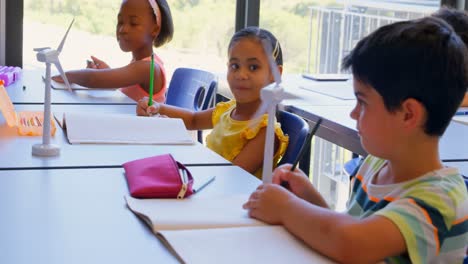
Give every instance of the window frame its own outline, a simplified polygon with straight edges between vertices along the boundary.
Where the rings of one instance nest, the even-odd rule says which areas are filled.
[[[0,38],[0,41],[4,41],[4,43],[0,43],[0,48],[4,47],[4,50],[0,50],[0,55],[4,55],[5,65],[22,67],[23,63],[23,51],[22,47],[23,41],[23,29],[24,7],[24,0],[9,1],[5,0],[0,0],[5,6],[5,10],[0,10],[0,12],[5,12],[5,16],[1,14],[5,19],[5,30],[0,32],[4,38]],[[236,0],[235,30],[237,31],[248,26],[259,26],[260,0]],[[445,5],[461,9],[468,10],[468,0],[440,0],[441,5]]]

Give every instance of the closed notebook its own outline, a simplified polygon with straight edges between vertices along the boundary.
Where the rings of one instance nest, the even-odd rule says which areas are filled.
[[[181,119],[157,117],[145,117],[121,114],[107,114],[93,113],[65,112],[63,118],[63,126],[65,127],[68,140],[72,144],[194,144],[194,141],[190,135]]]
[[[16,112],[12,103],[5,89],[1,80],[0,81],[0,109],[9,127],[16,127],[18,135],[25,136],[41,136],[43,132],[43,121],[44,119],[42,111],[26,111]],[[56,131],[55,123],[51,115],[51,135],[54,135]]]
[[[245,194],[216,197],[198,197],[194,195],[186,199],[136,199],[129,196],[125,197],[128,207],[148,224],[156,236],[181,263],[298,263],[334,263],[315,252],[281,226],[267,224],[248,217],[246,210],[242,210],[242,205],[249,197]]]

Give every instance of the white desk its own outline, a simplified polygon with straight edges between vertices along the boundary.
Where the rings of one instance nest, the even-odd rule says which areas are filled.
[[[292,99],[286,99],[282,101],[282,105],[295,105],[299,106],[306,105],[322,105],[326,106],[347,105],[354,105],[355,100],[344,100],[317,92],[305,89],[315,82],[311,80],[303,78],[298,74],[290,74],[288,75],[283,75],[282,81],[282,85],[287,92],[298,96],[298,98]],[[227,83],[225,76],[219,76],[219,82],[218,93],[227,98],[234,98]],[[349,89],[352,90],[352,83],[340,82],[336,90],[342,89],[344,93],[349,93]],[[333,82],[320,82],[325,86],[332,86]]]
[[[352,81],[339,81],[335,82],[327,81],[323,81],[319,82],[304,78],[299,74],[292,74],[290,75],[285,75],[282,80],[282,85],[286,91],[298,96],[300,98],[292,99],[286,99],[282,101],[282,105],[294,105],[298,106],[307,105],[338,106],[355,105],[355,99],[353,90]]]
[[[124,94],[117,90],[79,90],[70,92],[66,90],[60,90],[52,89],[51,94],[51,100],[52,104],[123,104],[134,105],[137,103]],[[35,69],[33,70],[23,70],[22,75],[22,79],[6,87],[5,88],[13,103],[20,104],[42,104],[44,101],[44,91],[45,85],[41,78],[45,73],[45,69]]]
[[[64,170],[38,170],[0,171],[0,206],[1,210],[0,239],[0,263],[74,264],[91,263],[178,263],[175,259],[151,232],[149,228],[126,207],[124,196],[128,194],[128,190],[122,169],[86,169]],[[196,180],[196,175],[205,174],[216,175],[216,179],[196,195],[211,196],[241,193],[250,193],[259,185],[259,180],[236,166],[218,166],[214,167],[189,167]]]
[[[310,120],[315,121],[320,117],[324,118],[321,126],[317,133],[317,135],[333,143],[346,148],[355,153],[362,155],[366,155],[365,151],[361,146],[359,137],[356,128],[356,122],[348,115],[355,105],[335,106],[326,106],[304,105],[297,106],[289,105],[285,108],[291,112]],[[443,161],[468,161],[468,152],[465,147],[468,146],[468,126],[452,121],[440,141],[440,156]]]
[[[197,142],[193,145],[136,145],[102,144],[81,144],[73,145],[69,144],[63,130],[57,126],[57,132],[50,142],[58,145],[62,148],[60,155],[56,157],[38,157],[31,154],[32,145],[43,142],[41,136],[34,137],[18,136],[15,128],[11,128],[7,126],[3,116],[0,116],[0,154],[2,158],[0,160],[0,169],[18,169],[73,168],[86,167],[90,168],[109,167],[119,167],[124,163],[131,160],[167,153],[171,153],[175,159],[188,166],[201,165],[226,165],[231,163],[212,151]],[[73,111],[91,112],[96,111],[114,113],[134,113],[136,106],[108,105],[54,105],[52,111],[60,112]],[[16,111],[27,110],[42,110],[42,105],[15,105]]]

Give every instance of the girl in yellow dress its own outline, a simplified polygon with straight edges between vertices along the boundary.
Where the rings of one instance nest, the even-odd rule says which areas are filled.
[[[262,40],[267,40],[271,45],[272,54],[279,72],[282,73],[282,52],[279,42],[269,31],[255,27],[248,27],[235,33],[231,39],[228,49],[229,60],[228,65],[227,80],[234,99],[230,101],[218,103],[214,108],[196,112],[185,109],[158,103],[148,107],[148,98],[141,99],[137,106],[137,114],[149,116],[157,114],[183,119],[188,130],[213,129],[206,139],[206,143],[208,147],[236,165],[255,175],[260,178],[262,173],[263,157],[267,119],[266,113],[257,120],[252,120],[261,104],[260,92],[262,88],[275,81],[270,70],[269,63],[262,44]],[[283,134],[279,123],[275,124],[275,142],[274,167],[285,152],[288,142],[288,137]]]

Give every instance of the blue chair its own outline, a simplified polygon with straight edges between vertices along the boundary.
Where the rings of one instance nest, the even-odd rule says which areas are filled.
[[[350,177],[350,178],[354,177],[358,170],[361,165],[364,158],[358,157],[357,157],[347,161],[344,165],[344,173]]]
[[[196,111],[204,110],[213,105],[218,83],[217,78],[213,73],[197,69],[185,68],[177,68],[172,77],[168,89],[166,97],[166,104]],[[198,131],[198,141],[202,143],[202,131]]]
[[[287,163],[293,163],[296,159],[299,154],[302,147],[306,143],[306,139],[309,131],[309,124],[305,120],[298,116],[292,113],[280,110],[277,115],[278,122],[279,122],[284,133],[289,136],[289,143],[285,153],[282,158],[279,162],[279,165]]]
[[[209,87],[205,96],[205,99],[202,105],[202,109],[207,109],[215,106],[216,104],[217,87],[218,88],[217,82],[212,82]]]

